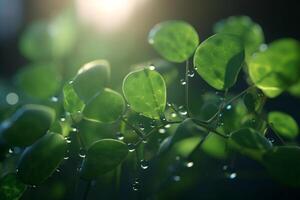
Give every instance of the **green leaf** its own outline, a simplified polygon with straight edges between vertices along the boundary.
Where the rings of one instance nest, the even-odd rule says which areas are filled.
[[[238,37],[232,35],[226,34],[215,34],[200,44],[196,51],[194,58],[194,65],[198,73],[208,84],[216,89],[220,90],[224,90],[229,88],[233,86],[236,81],[241,68],[244,61],[244,50],[243,45],[241,41]]]
[[[105,139],[94,142],[88,149],[81,169],[81,176],[82,178],[90,180],[100,176],[116,168],[127,156],[128,152],[128,148],[126,144],[120,141],[111,139]]]
[[[0,199],[3,200],[16,200],[20,199],[22,195],[25,191],[26,189],[26,185],[25,185],[18,179],[14,173],[9,173],[0,178]]]
[[[110,66],[108,62],[104,60],[97,60],[90,62],[81,67],[74,79],[72,84],[74,89],[80,98],[86,103],[94,96],[104,89],[104,87],[108,84],[110,77]]]
[[[76,27],[73,19],[70,12],[64,12],[51,20],[50,22],[46,21],[36,21],[31,24],[26,28],[24,33],[22,34],[19,46],[22,54],[27,58],[31,60],[37,61],[60,59],[68,54],[72,49],[75,43],[76,37]]]
[[[296,97],[300,97],[300,81],[298,81],[298,82],[292,85],[288,90],[288,92],[292,95]]]
[[[227,139],[224,138],[218,135],[213,133],[209,133],[202,145],[201,148],[204,152],[213,157],[219,159],[226,159],[228,155],[227,148]]]
[[[65,111],[70,112],[68,113],[74,114],[78,113],[82,111],[85,105],[78,96],[73,87],[72,82],[68,82],[63,88],[64,104],[63,103]]]
[[[48,107],[40,105],[25,105],[19,109],[7,120],[2,123],[0,127],[0,134],[3,139],[9,144],[13,146],[25,147],[34,143],[38,139],[44,135],[50,127],[53,122],[55,118],[55,111]]]
[[[259,88],[269,97],[273,98],[279,95],[284,91],[290,88],[291,86],[299,81],[300,73],[300,44],[297,40],[287,38],[273,41],[266,50],[261,52],[256,53],[248,62],[249,75],[254,84]]]
[[[268,113],[268,121],[275,130],[277,133],[286,138],[290,139],[294,139],[298,136],[299,132],[299,128],[297,123],[293,117],[288,114],[281,112],[275,111]]]
[[[111,123],[117,120],[122,114],[125,108],[125,102],[122,96],[118,93],[110,89],[106,88],[96,96],[93,98],[91,100],[85,107],[83,111],[83,114],[85,118],[89,120],[98,122]]]
[[[123,82],[123,92],[125,97],[127,101],[130,105],[131,109],[147,117],[155,119],[159,119],[162,115],[165,109],[166,103],[166,86],[164,80],[161,75],[157,72],[153,70],[148,69],[144,69],[135,71],[128,74],[125,78]]]
[[[263,135],[256,131],[252,129],[248,128],[244,128],[239,130],[232,133],[231,134],[230,139],[230,143],[234,149],[238,150],[241,153],[249,156],[255,159],[260,160],[263,153],[270,149],[272,146],[271,144]]]
[[[300,167],[299,169],[300,163],[300,149],[299,147],[291,146],[284,146],[280,147],[276,147],[270,150],[264,155],[263,159],[263,163],[270,174],[273,177],[282,183],[291,186],[296,187],[300,187]]]
[[[47,134],[31,146],[26,148],[22,154],[18,163],[17,170],[17,174],[21,181],[27,184],[32,185],[39,185],[43,182],[49,177],[50,177],[55,170],[63,159],[67,148],[67,144],[65,139],[62,135],[54,133],[47,133]]]
[[[169,61],[173,62],[177,62],[179,63],[184,61],[191,57],[199,43],[199,38],[197,33],[195,29],[189,24],[183,21],[167,21],[158,24],[152,28],[149,34],[148,41],[160,55]]]
[[[188,157],[195,149],[201,141],[201,137],[197,136],[193,136],[195,137],[191,137],[183,139],[182,140],[177,142],[174,146],[174,148],[177,154],[182,157]]]
[[[251,89],[243,96],[243,100],[245,105],[247,109],[250,113],[254,113],[260,110],[262,105],[263,101],[263,96],[264,96],[261,92],[256,89]]]
[[[214,28],[214,32],[216,33],[220,33],[233,34],[239,37],[242,41],[244,45],[245,49],[245,54],[247,58],[251,56],[254,52],[258,51],[261,44],[263,44],[264,40],[264,35],[262,29],[259,24],[258,24],[254,22],[247,16],[232,16],[228,18],[220,21],[215,24]]]
[[[60,88],[62,78],[58,71],[56,66],[54,64],[48,63],[37,63],[39,64],[34,64],[27,66],[26,66],[19,71],[15,78],[16,83],[19,87],[21,89],[28,95],[35,98],[44,99],[49,98],[57,93]]]

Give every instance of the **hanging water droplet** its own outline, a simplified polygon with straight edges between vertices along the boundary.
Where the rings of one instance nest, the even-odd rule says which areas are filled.
[[[143,124],[141,122],[139,125],[139,129],[142,131],[144,131],[145,128]]]
[[[190,77],[194,77],[195,74],[193,70],[189,70],[188,73],[189,78]]]
[[[228,178],[233,179],[234,179],[238,176],[237,175],[234,171],[233,173],[228,174]]]
[[[128,143],[128,148],[129,152],[134,152],[135,150],[135,144],[131,143]]]
[[[124,135],[120,132],[118,132],[117,131],[116,136],[118,140],[123,140],[124,139]]]
[[[232,108],[232,104],[231,106],[230,104],[226,106],[226,109],[229,110]]]
[[[57,173],[60,173],[61,171],[58,167],[56,170]]]
[[[140,184],[138,179],[135,179],[133,183],[132,182],[132,187],[133,191],[138,191],[140,187]]]
[[[60,119],[61,122],[65,122],[67,120],[63,117],[61,118]]]
[[[130,108],[130,104],[128,104],[126,105],[128,109]]]
[[[71,138],[69,137],[65,137],[66,143],[69,144],[71,143]]]
[[[73,84],[73,80],[72,80],[68,82],[70,83],[68,84]]]
[[[76,133],[77,131],[78,133],[78,129],[74,127],[72,128],[72,132]]]
[[[150,65],[149,68],[151,70],[155,70],[155,66],[154,65]]]
[[[163,128],[161,128],[157,131],[161,134],[167,133],[165,132],[167,131]]]
[[[86,157],[86,153],[84,149],[82,148],[81,147],[78,154],[80,158],[85,158]]]
[[[197,70],[198,69],[195,65],[194,69]]]
[[[186,162],[185,166],[189,168],[190,168],[194,166],[194,164],[191,160],[190,162]]]
[[[167,106],[170,107],[172,106],[172,104],[168,102],[167,101]]]
[[[187,111],[186,110],[182,110],[178,112],[180,113],[180,114],[184,116],[187,115]]]
[[[181,79],[180,81],[181,85],[186,85],[186,83],[185,79]]]
[[[269,142],[274,143],[275,141],[275,139],[273,138],[268,138]]]
[[[176,183],[177,182],[181,180],[181,177],[177,175],[175,175],[174,177],[173,175],[173,179]]]
[[[64,159],[64,160],[68,160],[69,158],[69,156],[65,156]]]
[[[11,147],[8,152],[10,153],[8,154],[13,154],[14,152],[14,151]]]
[[[140,163],[142,169],[146,169],[150,166],[149,165],[148,161],[144,160],[141,160]]]
[[[146,138],[143,138],[142,141],[145,145],[147,142],[148,142]]]
[[[163,127],[167,129],[171,127],[171,124],[167,124]]]

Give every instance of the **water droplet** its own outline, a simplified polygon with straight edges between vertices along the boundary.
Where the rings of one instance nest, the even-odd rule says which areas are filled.
[[[137,178],[133,181],[132,186],[133,191],[138,191],[140,187],[140,183],[138,178]]]
[[[139,125],[139,129],[142,131],[146,130],[145,129],[144,125],[141,123]]]
[[[61,122],[65,122],[67,120],[63,117],[61,118],[60,119]]]
[[[116,135],[118,140],[123,140],[124,139],[124,135],[120,132],[117,132]]]
[[[190,77],[194,77],[195,74],[193,70],[189,70],[188,73],[189,78]]]
[[[149,165],[148,161],[144,160],[141,160],[140,163],[142,169],[146,169],[150,166]]]
[[[163,127],[167,129],[171,127],[171,124],[167,124]]]
[[[148,142],[146,138],[143,138],[142,141],[145,145],[147,142]]]
[[[51,101],[56,103],[57,101],[58,103],[58,97],[54,96],[52,97],[51,97],[50,101],[51,99]]]
[[[58,167],[56,170],[57,173],[60,173],[61,171]]]
[[[186,83],[185,79],[181,79],[180,81],[181,85],[186,85]]]
[[[10,153],[8,154],[13,154],[14,152],[14,151],[11,147],[8,152]]]
[[[231,106],[230,104],[226,106],[226,109],[229,110],[232,108],[232,104]]]
[[[12,92],[11,92],[7,94],[6,97],[6,102],[10,105],[14,105],[18,103],[19,101],[19,97],[16,93]]]
[[[155,66],[154,65],[150,65],[149,68],[151,70],[155,70]]]
[[[69,156],[65,156],[64,159],[64,160],[68,160],[69,158]]]
[[[193,167],[194,165],[194,163],[190,161],[191,162],[186,162],[185,166],[189,168]]]
[[[68,82],[70,83],[68,84],[73,84],[73,80],[72,80]]]
[[[177,175],[175,175],[174,177],[173,175],[173,179],[176,183],[177,182],[181,180],[181,177]]]
[[[165,132],[167,131],[163,128],[161,128],[157,131],[161,134],[167,133]]]
[[[167,106],[170,107],[172,106],[172,104],[168,102],[167,101]]]
[[[80,158],[85,158],[86,156],[86,151],[82,148],[81,147],[78,154]]]
[[[175,159],[176,161],[180,161],[181,157],[180,159],[180,156],[176,156]]]
[[[72,132],[77,133],[78,131],[78,129],[76,128],[72,128]]]
[[[128,148],[129,152],[134,152],[135,150],[135,144],[131,143],[126,144],[128,145]]]
[[[197,70],[198,69],[195,65],[194,69]]]
[[[65,139],[68,145],[69,144],[72,142],[70,137],[65,137]]]
[[[184,116],[187,115],[187,111],[186,110],[182,110],[178,112],[180,113],[180,114]]]
[[[234,171],[233,173],[228,174],[228,178],[233,179],[234,179],[238,176],[237,175]]]
[[[173,118],[177,117],[177,114],[176,113],[172,113],[171,116]]]
[[[274,143],[275,141],[275,139],[273,138],[268,138],[269,142]]]
[[[262,52],[267,50],[268,46],[265,44],[261,44],[259,48],[260,51]]]

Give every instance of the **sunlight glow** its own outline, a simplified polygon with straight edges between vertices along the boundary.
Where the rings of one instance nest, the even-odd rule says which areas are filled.
[[[83,23],[88,24],[100,29],[114,29],[119,27],[127,21],[133,12],[135,7],[139,0],[76,0],[76,4],[78,15],[80,19]]]

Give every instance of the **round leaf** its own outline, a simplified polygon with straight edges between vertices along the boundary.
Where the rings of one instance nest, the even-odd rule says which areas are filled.
[[[160,55],[166,59],[172,62],[177,62],[179,63],[184,61],[191,57],[199,43],[199,38],[197,33],[195,29],[189,24],[183,21],[168,21],[158,24],[150,31],[148,39],[149,42]]]
[[[122,114],[125,108],[125,102],[122,96],[118,93],[110,89],[106,88],[105,89],[92,99],[91,100],[85,107],[83,111],[83,114],[86,119],[93,121],[108,123],[110,123],[116,121]]]
[[[27,147],[21,156],[17,168],[17,174],[20,179],[24,183],[32,185],[38,185],[45,181],[55,170],[63,159],[67,149],[67,145],[66,141],[62,135],[54,133],[47,133],[47,134],[30,147]]]
[[[145,116],[150,118],[159,119],[163,113],[165,109],[166,103],[166,86],[163,77],[157,72],[153,70],[148,69],[144,69],[135,71],[128,74],[125,78],[123,82],[123,92],[125,97],[127,101],[130,105],[133,110],[144,115]]]
[[[293,139],[298,136],[299,130],[298,124],[297,123],[293,117],[285,113],[276,111],[275,111],[268,113],[268,121],[276,131],[279,134],[284,137],[289,139]]]
[[[55,111],[49,107],[38,105],[25,105],[14,113],[11,118],[3,122],[0,129],[1,137],[9,144],[13,146],[25,147],[34,143],[38,139],[44,135],[50,127],[54,120],[55,116]]]
[[[215,24],[214,28],[214,32],[216,33],[220,33],[233,34],[237,36],[242,40],[243,44],[244,44],[246,57],[247,57],[251,56],[254,52],[258,51],[260,46],[264,41],[264,35],[262,29],[259,24],[258,24],[254,22],[247,16],[232,16],[228,18],[220,21]]]
[[[81,170],[81,177],[88,180],[93,179],[114,169],[127,157],[128,152],[128,148],[126,144],[120,141],[111,139],[104,139],[96,142],[91,145],[87,151]]]
[[[284,184],[295,187],[300,187],[300,167],[299,169],[300,163],[300,148],[298,147],[288,146],[285,146],[281,147],[277,147],[272,149],[265,154],[263,158],[263,163],[267,169],[270,174],[276,179]]]
[[[49,98],[57,93],[58,89],[60,88],[61,80],[61,76],[58,72],[56,66],[52,65],[54,64],[41,63],[39,64],[35,64],[28,66],[25,67],[19,71],[15,78],[16,80],[17,85],[28,95],[32,97],[43,99]]]
[[[249,156],[255,159],[259,160],[263,153],[268,150],[272,147],[271,143],[261,134],[258,132],[252,129],[246,128],[244,128],[232,133],[230,137],[230,141],[231,145],[241,153]]]
[[[272,98],[277,96],[290,87],[299,81],[300,73],[300,43],[293,39],[281,39],[271,43],[266,51],[261,52],[257,53],[250,59],[248,63],[249,73],[250,77],[254,84],[264,92],[267,96]]]
[[[72,84],[74,89],[78,95],[84,102],[88,102],[91,98],[97,94],[108,84],[110,77],[110,66],[108,62],[104,60],[96,60],[86,64],[82,67],[80,69],[74,79]]]
[[[16,200],[20,199],[20,198],[25,191],[26,189],[26,185],[25,185],[18,179],[14,173],[10,173],[5,175],[0,179],[0,199],[3,200]]]
[[[208,84],[216,89],[220,90],[224,90],[233,86],[236,81],[242,65],[244,61],[244,50],[243,45],[241,41],[238,37],[232,35],[224,34],[217,34],[212,36],[200,44],[196,51],[194,58],[194,65],[198,73]]]

